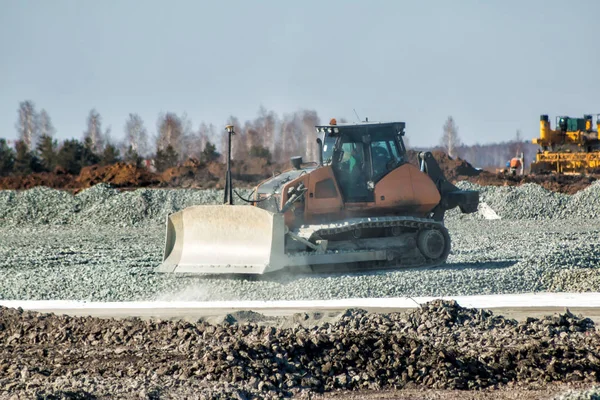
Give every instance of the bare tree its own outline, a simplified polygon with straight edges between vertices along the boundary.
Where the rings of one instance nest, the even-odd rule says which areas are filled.
[[[282,121],[281,133],[279,142],[280,148],[278,152],[278,161],[283,162],[289,160],[291,156],[299,155],[303,155],[305,148],[305,142],[301,136],[302,132],[302,121],[297,112],[293,114],[284,114]]]
[[[97,154],[101,153],[103,149],[105,141],[105,133],[102,132],[102,119],[100,114],[95,109],[91,109],[89,113],[87,119],[87,128],[84,132],[84,139],[90,140],[92,151]]]
[[[168,112],[168,113],[159,115],[157,123],[157,129],[158,135],[156,143],[157,150],[164,150],[170,145],[176,152],[180,153],[181,151],[183,139],[184,129],[181,118],[174,113]]]
[[[112,126],[109,125],[105,130],[103,134],[103,136],[105,144],[113,143],[112,140],[111,134],[112,132]]]
[[[196,132],[190,129],[188,133],[184,133],[183,140],[183,145],[184,149],[183,153],[184,157],[191,157],[200,160],[202,157],[202,152],[205,147],[208,140],[209,130],[208,126],[203,121]]]
[[[18,120],[15,126],[18,133],[18,137],[26,146],[28,150],[33,149],[38,135],[38,126],[37,122],[38,118],[33,101],[27,100],[19,103],[18,116]]]
[[[142,157],[146,157],[150,151],[148,143],[148,135],[142,119],[137,113],[130,113],[128,118],[125,124],[124,131],[125,132],[124,153],[131,148],[135,153]]]
[[[253,148],[255,149],[263,146],[263,139],[260,135],[259,131],[256,126],[256,119],[254,123],[247,121],[244,126],[244,134],[246,143],[246,147],[250,152]]]
[[[254,128],[257,132],[262,146],[266,148],[272,153],[274,152],[277,133],[276,131],[278,123],[278,118],[274,111],[268,111],[264,106],[260,106],[257,117],[254,122]]]
[[[277,114],[273,111],[269,111],[263,120],[262,124],[264,133],[266,133],[265,140],[268,140],[269,149],[273,155],[274,154],[277,137],[281,128],[281,122]]]
[[[304,110],[301,112],[302,118],[302,123],[301,132],[305,139],[305,147],[304,156],[306,161],[318,161],[318,147],[316,141],[317,136],[314,127],[320,124],[319,118],[317,112],[313,110]]]
[[[210,126],[203,122],[202,122],[199,127],[197,136],[198,138],[197,148],[200,149],[200,152],[204,150],[208,142],[214,140],[212,137],[214,133],[214,126],[211,124]]]
[[[197,157],[199,151],[197,143],[198,143],[198,133],[193,130],[193,125],[191,119],[189,119],[185,111],[180,118],[181,120],[182,134],[180,146],[180,149],[176,149],[179,154],[179,160],[182,161],[190,157]]]
[[[208,125],[208,131],[206,132],[208,137],[208,141],[209,141],[214,144],[218,143],[218,139],[220,136],[218,132],[217,127],[213,124],[212,123]]]
[[[521,130],[517,129],[514,139],[512,141],[509,146],[509,159],[513,157],[519,157],[520,154],[523,150],[523,139],[522,135]]]
[[[37,122],[37,126],[38,132],[40,137],[45,136],[52,137],[56,132],[49,115],[45,109],[42,109],[38,116]]]
[[[446,152],[450,157],[454,157],[457,149],[461,145],[461,141],[458,133],[458,129],[452,116],[449,116],[443,126],[443,134],[440,143],[441,146]]]
[[[184,137],[186,153],[188,157],[192,157],[202,161],[206,155],[204,151],[209,143],[214,147],[221,139],[221,134],[216,134],[216,127],[212,124],[207,124],[202,121],[197,131],[193,131]],[[226,148],[226,143],[224,145]]]

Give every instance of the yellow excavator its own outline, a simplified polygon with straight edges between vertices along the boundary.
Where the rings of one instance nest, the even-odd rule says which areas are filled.
[[[169,273],[261,274],[284,269],[311,271],[338,271],[437,266],[445,262],[450,251],[450,236],[443,222],[446,211],[458,206],[463,213],[476,212],[479,201],[479,192],[461,190],[446,180],[438,164],[429,152],[419,154],[419,167],[408,162],[403,140],[406,126],[404,122],[339,124],[333,118],[329,124],[316,127],[319,161],[304,163],[301,157],[291,157],[293,168],[260,183],[249,198],[239,197],[248,205],[234,205],[230,171],[232,126],[228,126],[229,148],[224,205],[204,205],[192,206],[168,216],[164,259],[157,271]]]
[[[536,159],[531,165],[531,173],[538,173],[576,174],[600,171],[600,114],[597,114],[596,130],[593,130],[593,115],[586,115],[582,118],[574,118],[566,116],[560,116],[556,118],[555,129],[551,128],[548,115],[540,115],[540,137],[532,139],[532,143],[540,145],[540,147],[536,155]]]

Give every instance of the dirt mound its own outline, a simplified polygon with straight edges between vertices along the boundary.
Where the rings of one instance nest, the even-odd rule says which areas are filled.
[[[575,175],[556,175],[552,174],[538,175],[512,176],[501,174],[494,174],[489,172],[483,171],[479,176],[465,178],[470,182],[479,184],[485,186],[519,186],[528,183],[535,183],[550,191],[568,194],[574,194],[588,187],[600,177],[600,175],[589,175],[585,176]]]
[[[103,166],[96,165],[83,168],[74,183],[77,187],[86,188],[93,186],[99,183],[107,183],[115,187],[145,187],[158,184],[160,180],[157,175],[150,172],[146,169],[130,164],[120,162],[113,165]]]
[[[226,165],[218,162],[203,163],[192,159],[180,166],[174,167],[168,169],[160,175],[160,187],[197,188],[207,189],[211,188],[220,189],[225,187]],[[232,161],[232,175],[234,187],[245,187],[252,186],[272,175],[273,171],[278,169],[277,165],[268,163],[265,159],[253,159],[246,161]]]
[[[46,172],[31,174],[24,176],[16,176],[0,177],[0,189],[7,190],[22,190],[40,186],[44,186],[57,189],[64,189],[72,187],[75,176],[68,174],[61,170],[58,170],[54,172]]]
[[[494,173],[487,171],[478,170],[466,161],[459,158],[454,159],[450,157],[445,153],[441,151],[432,151],[433,156],[440,166],[446,178],[452,182],[466,180],[484,186],[518,186],[528,183],[535,183],[550,191],[568,194],[573,194],[586,188],[595,181],[600,178],[600,175],[561,175],[547,174],[516,176],[512,176],[499,173]],[[418,165],[418,151],[409,150],[407,153],[409,158],[409,162]]]
[[[65,391],[79,390],[94,396],[131,394],[146,390],[175,391],[184,386],[192,389],[231,384],[247,388],[246,394],[263,397],[268,394],[290,396],[299,391],[376,390],[391,388],[478,389],[535,383],[566,382],[596,382],[600,367],[597,351],[600,336],[591,320],[579,318],[568,312],[539,320],[531,318],[521,323],[495,316],[490,312],[463,308],[454,302],[434,301],[411,313],[371,314],[361,310],[350,310],[335,323],[309,328],[298,325],[288,329],[262,326],[255,323],[211,325],[205,322],[117,320],[49,315],[0,307],[0,384],[7,392],[33,395],[49,389]]]
[[[44,186],[56,189],[65,189],[77,192],[82,189],[88,188],[100,183],[106,183],[112,186],[122,188],[127,188],[146,187],[156,185],[160,182],[160,177],[144,168],[138,168],[133,165],[121,162],[111,165],[105,166],[95,165],[82,168],[79,175],[73,175],[65,172],[58,168],[53,172],[45,172],[37,173],[21,176],[20,175],[4,177],[0,177],[0,190],[12,189],[15,190],[21,190],[28,189],[39,186]]]
[[[439,165],[446,178],[451,181],[462,180],[471,177],[478,176],[482,171],[475,168],[468,162],[460,158],[452,158],[442,151],[432,151],[432,155]],[[419,166],[418,156],[419,151],[409,150],[407,152],[409,162]]]
[[[190,159],[183,164],[184,165],[169,168],[160,175],[161,187],[197,188],[220,188],[220,177],[212,173],[211,172],[207,164],[202,163],[195,159]]]
[[[157,187],[172,188],[223,189],[225,182],[226,165],[218,162],[204,163],[191,159],[181,165],[167,169],[162,173],[157,173],[122,162],[107,166],[97,165],[83,168],[78,176],[72,175],[58,169],[51,173],[46,172],[20,176],[0,177],[0,190],[8,189],[19,190],[42,186],[58,189],[66,189],[76,192],[100,183],[106,183],[119,188]],[[538,175],[510,176],[478,170],[466,161],[459,158],[454,159],[441,151],[432,151],[433,155],[447,179],[453,182],[464,180],[486,186],[517,186],[527,183],[536,183],[551,191],[572,194],[584,189],[598,179],[600,175],[576,176]],[[276,173],[291,168],[289,164],[272,164],[263,159],[252,159],[247,161],[232,161],[232,172],[234,187],[241,188],[251,187]],[[418,166],[417,151],[409,150],[407,153],[409,161]]]
[[[167,169],[162,173],[151,172],[147,169],[122,162],[106,166],[97,165],[84,167],[78,175],[72,175],[58,169],[53,172],[36,173],[23,176],[16,176],[0,177],[0,190],[22,190],[40,186],[44,186],[56,189],[64,189],[76,192],[93,186],[100,183],[105,183],[118,188],[132,188],[149,187],[219,189],[224,187],[226,169],[226,165],[216,162],[202,163],[194,159],[190,159],[181,165]],[[252,186],[272,175],[275,170],[282,170],[280,166],[269,163],[261,158],[247,161],[232,161],[232,174],[234,187],[243,188]]]

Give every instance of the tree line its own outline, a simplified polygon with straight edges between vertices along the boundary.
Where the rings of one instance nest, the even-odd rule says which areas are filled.
[[[81,139],[68,139],[60,142],[55,139],[56,130],[47,111],[42,109],[38,112],[33,101],[28,100],[19,103],[17,121],[15,125],[18,138],[13,147],[4,139],[0,139],[0,175],[17,174],[28,174],[34,172],[53,171],[58,167],[69,173],[78,174],[82,167],[96,164],[107,165],[120,161],[141,165],[143,159],[152,159],[157,170],[162,171],[189,158],[194,158],[202,162],[224,160],[218,149],[227,149],[227,133],[223,128],[202,122],[196,128],[185,113],[179,115],[173,112],[160,113],[157,119],[155,133],[151,135],[139,114],[130,113],[123,127],[123,139],[119,141],[112,140],[110,127],[104,130],[102,117],[96,109],[90,110]],[[313,161],[317,159],[317,149],[313,127],[319,123],[317,112],[310,110],[302,110],[281,116],[261,106],[255,119],[241,123],[238,118],[231,116],[226,123],[234,125],[236,134],[232,143],[232,158],[243,161],[252,158],[263,158],[270,162],[280,163],[288,160],[292,155],[303,154]]]
[[[533,144],[529,141],[524,140],[521,131],[517,129],[513,138],[508,141],[497,143],[467,145],[463,144],[459,134],[459,129],[453,117],[449,116],[442,127],[442,136],[440,140],[438,149],[440,149],[447,153],[450,157],[459,157],[468,161],[473,165],[480,168],[491,168],[504,167],[507,161],[514,157],[519,157],[522,153],[525,158],[525,164],[529,165],[534,158],[539,146]]]
[[[123,140],[115,141],[111,136],[111,127],[103,128],[103,118],[95,108],[89,111],[81,139],[67,139],[60,142],[54,138],[56,130],[47,111],[42,109],[38,112],[33,101],[27,100],[19,103],[16,127],[18,139],[12,148],[5,139],[0,139],[0,175],[17,174],[28,174],[33,172],[54,171],[57,167],[70,174],[78,174],[83,167],[97,164],[109,165],[119,161],[141,165],[143,160],[151,158],[159,172],[176,165],[189,158],[194,158],[202,162],[224,161],[222,153],[227,147],[227,132],[221,127],[203,122],[195,127],[187,115],[170,112],[158,114],[155,133],[150,134],[142,118],[137,113],[130,113],[123,126]],[[242,123],[234,116],[228,117],[227,124],[233,124],[236,134],[232,140],[232,159],[243,161],[253,158],[264,158],[269,162],[286,163],[292,155],[303,155],[306,160],[318,160],[314,126],[321,123],[315,110],[301,110],[281,116],[261,106],[255,118]],[[461,142],[455,121],[450,115],[443,126],[439,145],[452,157],[460,156],[467,159],[476,166],[487,167],[492,162],[503,165],[506,159],[515,156],[522,143],[519,132],[512,142],[495,146],[493,150],[495,156],[490,158],[485,145],[464,146]]]

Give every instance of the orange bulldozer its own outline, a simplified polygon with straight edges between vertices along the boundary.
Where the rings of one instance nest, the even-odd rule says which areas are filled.
[[[328,125],[316,126],[316,139],[319,149],[319,160],[305,164],[301,157],[291,157],[293,168],[260,183],[249,198],[243,199],[246,205],[233,205],[230,165],[232,126],[228,126],[229,136],[228,168],[225,193],[225,204],[192,206],[168,216],[164,259],[157,271],[172,273],[247,274],[261,274],[284,269],[310,271],[336,271],[437,266],[446,262],[451,246],[450,236],[443,222],[445,211],[458,207],[463,214],[477,211],[480,194],[476,191],[460,190],[446,179],[430,152],[419,153],[419,167],[408,162],[404,144],[405,126],[404,122],[337,124],[333,118]]]

